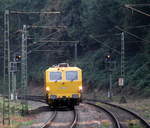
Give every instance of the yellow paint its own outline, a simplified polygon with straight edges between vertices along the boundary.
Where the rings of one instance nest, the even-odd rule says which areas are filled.
[[[45,72],[45,91],[47,95],[48,93],[48,96],[53,95],[55,95],[60,98],[63,96],[70,97],[71,99],[72,95],[73,94],[79,94],[77,95],[81,96],[81,92],[82,84],[82,70],[80,68],[74,67],[54,67],[47,69]],[[70,81],[66,80],[66,71],[77,71],[78,73],[78,80]],[[50,78],[50,72],[61,72],[62,74],[62,80],[55,82],[57,81],[51,81]]]

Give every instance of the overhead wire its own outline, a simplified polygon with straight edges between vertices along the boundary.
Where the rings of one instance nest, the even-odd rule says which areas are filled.
[[[79,41],[64,41],[60,40],[62,41],[56,40],[45,40],[41,41],[36,41],[39,42],[43,42],[50,43],[48,42],[55,43],[63,43],[67,42],[74,43],[79,43]]]
[[[43,42],[43,44],[42,44],[39,46],[38,46],[35,48],[29,51],[28,54],[32,53],[31,52],[36,50],[40,48],[50,42],[55,43],[59,43],[57,42],[61,43],[66,42],[79,43],[79,41],[56,41],[52,40],[50,41],[46,41],[42,40],[44,41],[37,41],[39,42]],[[34,44],[33,43],[33,45],[34,45]]]
[[[129,35],[130,35],[136,38],[145,42],[146,42],[150,43],[150,41],[148,40],[146,40],[130,32],[129,32],[118,26],[116,26],[116,30],[117,29],[126,33]]]
[[[34,45],[38,42],[44,42],[44,39],[46,39],[51,36],[57,33],[58,32],[60,32],[60,29],[57,29],[57,31],[52,33],[47,36],[43,38],[39,41],[38,41],[35,43],[28,45],[28,48]],[[46,43],[41,44],[41,45],[34,49],[37,49],[43,46],[49,42],[47,40]],[[29,54],[33,51],[32,50],[27,53]],[[27,38],[30,39],[35,39],[33,38]],[[15,51],[19,49],[20,48],[16,49]],[[35,27],[39,27],[38,26],[35,26]],[[43,26],[39,26],[40,27],[41,27]],[[45,27],[45,26],[44,25],[44,27]],[[33,26],[33,28],[34,28],[34,27]]]
[[[150,14],[148,14],[138,9],[134,8],[129,5],[125,5],[125,7],[130,9],[134,11],[147,16],[150,17]]]
[[[52,50],[48,49],[50,50],[33,50],[33,52],[54,52],[59,51],[60,52],[61,51],[62,53],[62,50]]]
[[[44,28],[49,29],[54,29],[67,28],[66,26],[42,26],[32,25],[28,25],[29,28],[42,28],[46,29]]]
[[[33,12],[25,11],[10,11],[10,13],[15,14],[60,14],[60,12],[59,11],[55,11],[43,12],[37,12],[31,11]]]
[[[112,34],[108,33],[106,34],[98,35],[94,35],[94,37],[99,37],[97,38],[108,36],[120,36],[121,34],[122,33],[118,33]]]
[[[46,39],[54,34],[55,34],[59,31],[58,30],[55,32],[50,34],[43,38],[44,39]],[[35,43],[28,45],[27,49],[28,48],[36,44],[37,43]],[[12,52],[12,53],[17,51],[21,48],[17,48],[13,51]],[[46,43],[41,44],[43,45],[38,46],[38,48],[39,48],[46,44]]]
[[[97,42],[102,44],[106,47],[112,50],[118,54],[120,55],[121,54],[120,51],[117,50],[113,48],[101,41],[95,38],[94,36],[90,35],[88,36],[93,39]]]
[[[147,27],[150,27],[150,24],[146,25],[142,25],[136,26],[127,26],[126,28],[130,29],[134,29],[135,28],[139,29]]]
[[[146,6],[150,7],[150,4],[125,4],[129,6],[140,7],[146,7]]]
[[[131,76],[127,76],[127,78],[128,80],[132,80],[136,76],[136,74],[143,69],[146,65],[149,64],[150,62],[147,62],[143,64],[141,67],[138,68],[138,69],[136,69],[136,71],[134,71],[134,73]],[[132,77],[131,77],[132,76]]]
[[[57,11],[53,12],[33,12],[19,11],[10,11],[10,13],[17,14],[59,14],[61,13]],[[42,40],[47,38],[60,31],[61,30],[58,31],[57,29],[57,31],[53,33],[48,35],[48,36],[45,37],[41,40],[39,41],[43,41]],[[17,30],[13,35],[12,33],[13,37],[11,37],[12,39],[15,35],[16,34],[19,32],[22,32],[22,30]],[[37,49],[48,43],[47,41],[46,43],[44,43],[37,47],[35,48]],[[38,27],[45,28],[49,28],[46,26],[40,26]],[[34,43],[30,45],[27,46],[30,47],[34,45],[36,44]],[[15,52],[19,50],[17,49],[21,49],[19,48],[18,48],[14,50]],[[62,26],[58,26],[57,28],[62,28]],[[39,26],[32,26],[34,28]],[[53,27],[52,29],[56,28],[57,27]],[[32,52],[30,51],[29,51],[28,54]],[[63,28],[65,28],[64,25]],[[11,54],[13,52],[12,50]],[[18,18],[18,15],[17,16]]]
[[[49,42],[46,42],[44,43],[39,46],[38,46],[32,50],[34,50],[36,50],[43,46],[47,44]],[[42,39],[45,39],[53,35],[54,34],[55,34],[60,31],[57,30],[56,32],[52,33]],[[32,51],[31,49],[27,54],[33,53],[32,52]],[[35,43],[32,44],[27,47],[30,47],[34,45],[35,45]],[[36,44],[37,42],[38,42],[37,40]],[[41,39],[41,41],[42,41],[42,40]]]

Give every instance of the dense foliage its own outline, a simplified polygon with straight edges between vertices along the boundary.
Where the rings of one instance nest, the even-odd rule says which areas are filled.
[[[67,29],[40,29],[42,28],[35,29],[31,29],[29,32],[30,37],[35,39],[31,39],[27,42],[30,44],[36,43],[31,47],[29,47],[29,51],[34,49],[40,45],[37,42],[43,38],[46,40],[79,40],[80,42],[78,45],[78,66],[82,68],[84,72],[84,82],[87,89],[91,89],[91,87],[100,89],[103,88],[105,89],[108,88],[108,73],[106,69],[105,56],[110,53],[115,66],[112,73],[113,77],[113,89],[117,88],[117,81],[120,76],[120,58],[121,36],[120,34],[123,30],[125,33],[125,58],[126,88],[130,90],[129,93],[134,93],[148,95],[150,94],[150,33],[149,28],[150,18],[147,16],[133,11],[129,9],[125,8],[125,4],[148,4],[150,0],[79,0],[64,0],[66,1],[54,0],[0,0],[1,14],[6,9],[15,10],[22,11],[20,10],[29,11],[61,11],[61,14],[57,15],[47,15],[43,14],[37,15],[18,15],[12,16],[11,21],[11,33],[20,29],[21,29],[23,24],[32,25],[32,24],[37,25],[62,26],[67,26]],[[68,42],[64,43],[48,43],[39,48],[43,50],[43,49],[58,50],[51,52],[32,52],[29,56],[28,61],[29,73],[29,80],[36,80],[41,81],[43,76],[42,72],[49,66],[61,62],[68,62],[74,64],[74,44]],[[20,44],[21,39],[15,38],[19,35],[15,35],[11,41],[12,45],[12,50]],[[139,9],[149,14],[150,7],[148,6],[139,6],[133,8]],[[1,40],[0,44],[1,48],[0,56],[1,61],[1,70],[2,68],[2,55],[3,57],[2,49],[3,45]],[[0,33],[3,34],[3,16],[1,15],[0,19],[1,25],[1,29]],[[3,40],[3,38],[1,35],[0,39]],[[2,71],[0,74],[2,75]]]

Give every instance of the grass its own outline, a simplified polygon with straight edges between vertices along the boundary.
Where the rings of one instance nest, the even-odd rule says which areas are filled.
[[[11,125],[10,126],[8,125],[1,125],[1,128],[20,128],[22,126],[26,126],[26,127],[31,125],[35,122],[33,121],[21,121],[23,122],[11,120]],[[19,116],[19,118],[20,118],[20,117]]]
[[[0,98],[0,121],[1,119],[0,124],[0,128],[19,128],[21,126],[28,126],[33,124],[34,123],[34,119],[30,117],[26,116],[25,117],[21,116],[21,109],[22,107],[20,102],[10,102],[10,114],[11,124],[9,125],[2,125],[2,104],[3,100],[4,99]],[[30,110],[30,105],[29,108]]]
[[[131,128],[141,128],[141,127],[138,120],[132,120],[128,122],[128,127]]]
[[[33,124],[34,122],[35,121],[31,119],[33,118],[29,118],[20,116],[16,116],[12,118],[10,119],[12,119],[11,123],[12,123],[13,128],[19,128],[21,126],[29,126]]]
[[[110,128],[112,124],[111,123],[109,120],[102,120],[101,123],[101,127],[99,128]]]

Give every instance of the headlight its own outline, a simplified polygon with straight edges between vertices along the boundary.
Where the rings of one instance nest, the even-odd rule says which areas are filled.
[[[56,99],[58,97],[55,95],[50,95],[50,99]]]
[[[50,87],[46,87],[46,91],[50,91]]]
[[[79,86],[79,90],[82,91],[82,86]]]
[[[77,98],[75,99],[79,98],[79,95],[78,94],[74,94],[73,93],[72,98]]]

